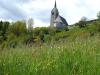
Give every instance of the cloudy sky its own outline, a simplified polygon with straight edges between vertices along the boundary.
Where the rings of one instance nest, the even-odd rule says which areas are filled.
[[[14,20],[12,21],[20,20],[25,19],[23,20],[28,20],[29,18],[33,18],[34,20],[34,25],[35,27],[42,26],[49,26],[50,17],[50,13],[52,9],[54,6],[54,4],[55,0],[0,0],[0,20],[7,20],[11,21]],[[100,10],[100,0],[56,0],[57,2],[57,6],[59,10],[61,16],[62,16],[66,19],[69,24],[72,24],[80,20],[82,16],[83,17],[84,16],[88,18],[89,19],[95,19],[97,14]]]

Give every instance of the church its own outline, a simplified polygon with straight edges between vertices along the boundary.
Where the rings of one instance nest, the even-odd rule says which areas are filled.
[[[55,0],[55,4],[54,7],[51,12],[51,16],[50,27],[54,27],[58,29],[62,29],[66,27],[68,27],[68,23],[67,22],[63,17],[59,15],[59,12],[57,8],[56,2]]]

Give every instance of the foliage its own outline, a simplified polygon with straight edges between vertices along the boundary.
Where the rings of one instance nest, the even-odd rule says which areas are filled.
[[[26,23],[21,21],[16,21],[18,22],[10,23],[8,27],[4,26],[3,22],[0,23],[1,28],[0,33],[4,31],[2,27],[4,27],[6,36],[6,40],[1,40],[4,38],[2,34],[0,34],[0,41],[2,41],[0,45],[0,75],[42,75],[99,75],[100,73],[99,67],[100,51],[100,35],[97,34],[99,34],[99,21],[89,24],[84,28],[80,28],[76,26],[72,28],[68,31],[66,28],[62,30],[58,30],[54,28],[44,28],[46,27],[39,28],[35,28],[31,31],[33,32],[29,32],[26,27]]]
[[[16,21],[18,22],[12,23],[12,24],[9,28],[9,32],[15,34],[16,36],[20,36],[21,35],[26,34],[27,30],[26,25],[25,23],[21,21]]]
[[[8,22],[4,22],[0,21],[0,44],[7,39],[8,30],[10,23]]]
[[[0,53],[0,75],[34,75],[68,75],[98,75],[100,74],[99,65],[100,64],[99,62],[100,56],[99,58],[100,53],[99,48],[100,50],[100,41],[97,40],[100,40],[100,36],[92,36],[94,37],[85,38],[87,39],[82,39],[78,37],[75,39],[79,39],[71,42],[66,40],[64,42],[60,41],[55,42],[57,43],[50,42],[52,43],[41,45],[40,47],[38,44],[38,47],[34,45],[35,46],[29,47],[25,46],[16,48],[15,49],[5,50],[1,52]]]
[[[86,17],[82,17],[78,24],[79,27],[82,28],[86,27],[86,23],[87,19]]]
[[[29,29],[26,27],[26,23],[23,21],[17,21],[12,23],[6,22],[2,22],[1,20],[0,24],[1,28],[0,26],[0,45],[2,49],[7,48],[7,47],[10,48],[14,48],[20,45],[26,45],[31,46],[38,43],[38,44],[42,44],[52,42],[56,42],[60,40],[64,41],[66,39],[72,41],[74,41],[77,37],[86,38],[87,38],[89,34],[89,36],[94,36],[96,33],[100,31],[100,25],[99,27],[100,23],[99,25],[100,22],[98,21],[92,23],[92,21],[89,25],[89,22],[85,28],[79,28],[76,26],[80,24],[81,27],[85,27],[83,25],[87,24],[86,23],[86,18],[82,18],[81,20],[82,20],[81,22],[77,23],[77,25],[68,30],[68,28],[60,29],[46,27],[36,28],[32,29],[30,33]]]

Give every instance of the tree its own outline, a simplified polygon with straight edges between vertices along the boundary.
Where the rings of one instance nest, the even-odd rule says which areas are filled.
[[[86,23],[87,19],[86,17],[82,17],[78,24],[80,28],[86,27]]]
[[[32,18],[31,17],[28,21],[28,31],[32,31],[33,30],[33,26],[34,22]]]
[[[100,21],[100,10],[97,14],[97,17]]]
[[[0,40],[5,40],[6,40],[7,36],[8,30],[10,23],[6,21],[4,22],[1,21],[0,24]],[[2,36],[2,39],[1,38]]]
[[[9,30],[10,32],[11,33],[12,33],[16,35],[17,36],[19,36],[25,34],[27,32],[26,23],[22,21],[18,21],[14,23],[11,24],[13,25],[11,25]]]

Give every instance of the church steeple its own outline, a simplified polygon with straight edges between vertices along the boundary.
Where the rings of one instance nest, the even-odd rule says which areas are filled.
[[[55,21],[59,14],[59,12],[57,8],[56,1],[57,0],[55,0],[55,4],[54,7],[51,12],[51,23],[50,21],[51,24],[49,25],[54,25],[54,21]]]
[[[54,5],[55,9],[57,7],[56,2],[56,0],[55,1],[55,7]]]
[[[52,9],[51,14],[50,27],[55,27],[59,29],[60,29],[64,28],[68,26],[68,24],[65,19],[61,16],[60,17],[59,12],[57,8],[56,0],[55,1],[54,8]]]

